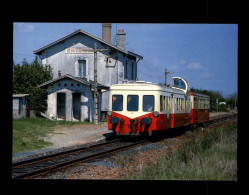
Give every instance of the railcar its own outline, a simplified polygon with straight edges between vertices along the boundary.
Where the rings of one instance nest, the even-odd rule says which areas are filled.
[[[210,101],[210,97],[207,95],[202,94],[194,92],[190,92],[190,98],[192,103],[191,112],[191,120],[190,122],[191,124],[204,122],[209,120]]]
[[[183,126],[190,125],[196,122],[200,122],[203,118],[206,120],[203,114],[199,114],[200,110],[197,103],[194,102],[195,98],[198,94],[190,93],[189,83],[180,77],[172,77],[172,86],[162,86],[148,82],[143,82],[139,81],[132,83],[115,84],[110,87],[109,98],[109,110],[107,115],[108,129],[113,131],[116,135],[138,135],[147,134],[152,135],[152,132],[156,131],[160,131]],[[206,110],[200,112],[207,113]],[[204,99],[205,97],[198,95],[201,97]]]

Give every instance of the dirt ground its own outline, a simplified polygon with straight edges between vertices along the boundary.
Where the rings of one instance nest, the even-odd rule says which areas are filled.
[[[108,130],[106,121],[105,123],[101,123],[97,125],[91,124],[71,125],[73,126],[67,125],[69,126],[58,126],[54,127],[54,132],[50,134],[48,134],[46,138],[43,140],[54,143],[53,144],[53,146],[49,148],[57,148],[66,147],[74,145],[88,143],[100,139],[104,138],[108,136],[113,132],[109,130]]]

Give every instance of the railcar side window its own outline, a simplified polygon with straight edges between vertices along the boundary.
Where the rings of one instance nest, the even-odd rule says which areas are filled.
[[[152,95],[144,95],[143,98],[143,111],[151,111],[149,112],[154,111],[154,96]]]
[[[112,111],[122,111],[123,109],[123,95],[113,95],[112,98]]]
[[[167,109],[169,112],[170,108],[170,97],[167,97]]]
[[[168,100],[166,98],[168,97],[164,96],[164,106],[163,110],[166,111],[167,109],[167,104],[166,100]]]
[[[127,98],[127,111],[138,111],[138,95],[128,95]]]
[[[160,95],[160,111],[161,111],[165,110],[163,108],[164,101],[163,103],[163,97],[164,96]]]
[[[197,97],[194,97],[194,109],[198,109],[198,104]]]

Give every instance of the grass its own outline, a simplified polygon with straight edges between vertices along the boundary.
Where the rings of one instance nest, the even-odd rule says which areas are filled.
[[[44,139],[49,133],[53,133],[53,127],[57,126],[58,125],[73,125],[82,124],[84,123],[82,122],[78,122],[58,121],[51,121],[47,119],[34,117],[34,118],[13,119],[13,130],[12,145],[12,149],[13,153],[15,153],[32,150],[44,148],[53,145],[51,144],[53,143],[44,141]],[[88,124],[89,123],[85,123],[84,124]]]
[[[132,175],[130,179],[143,179],[148,180],[152,179],[161,180],[237,180],[237,123],[233,123],[225,127],[220,127],[208,130],[209,131],[200,131],[188,136],[189,136],[189,141],[181,145],[178,151],[173,153],[168,154],[157,159],[156,163],[151,163],[145,168],[136,175]]]

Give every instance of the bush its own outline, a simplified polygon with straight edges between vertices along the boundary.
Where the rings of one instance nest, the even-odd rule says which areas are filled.
[[[86,118],[85,117],[84,122],[89,122],[89,120],[90,119]]]

